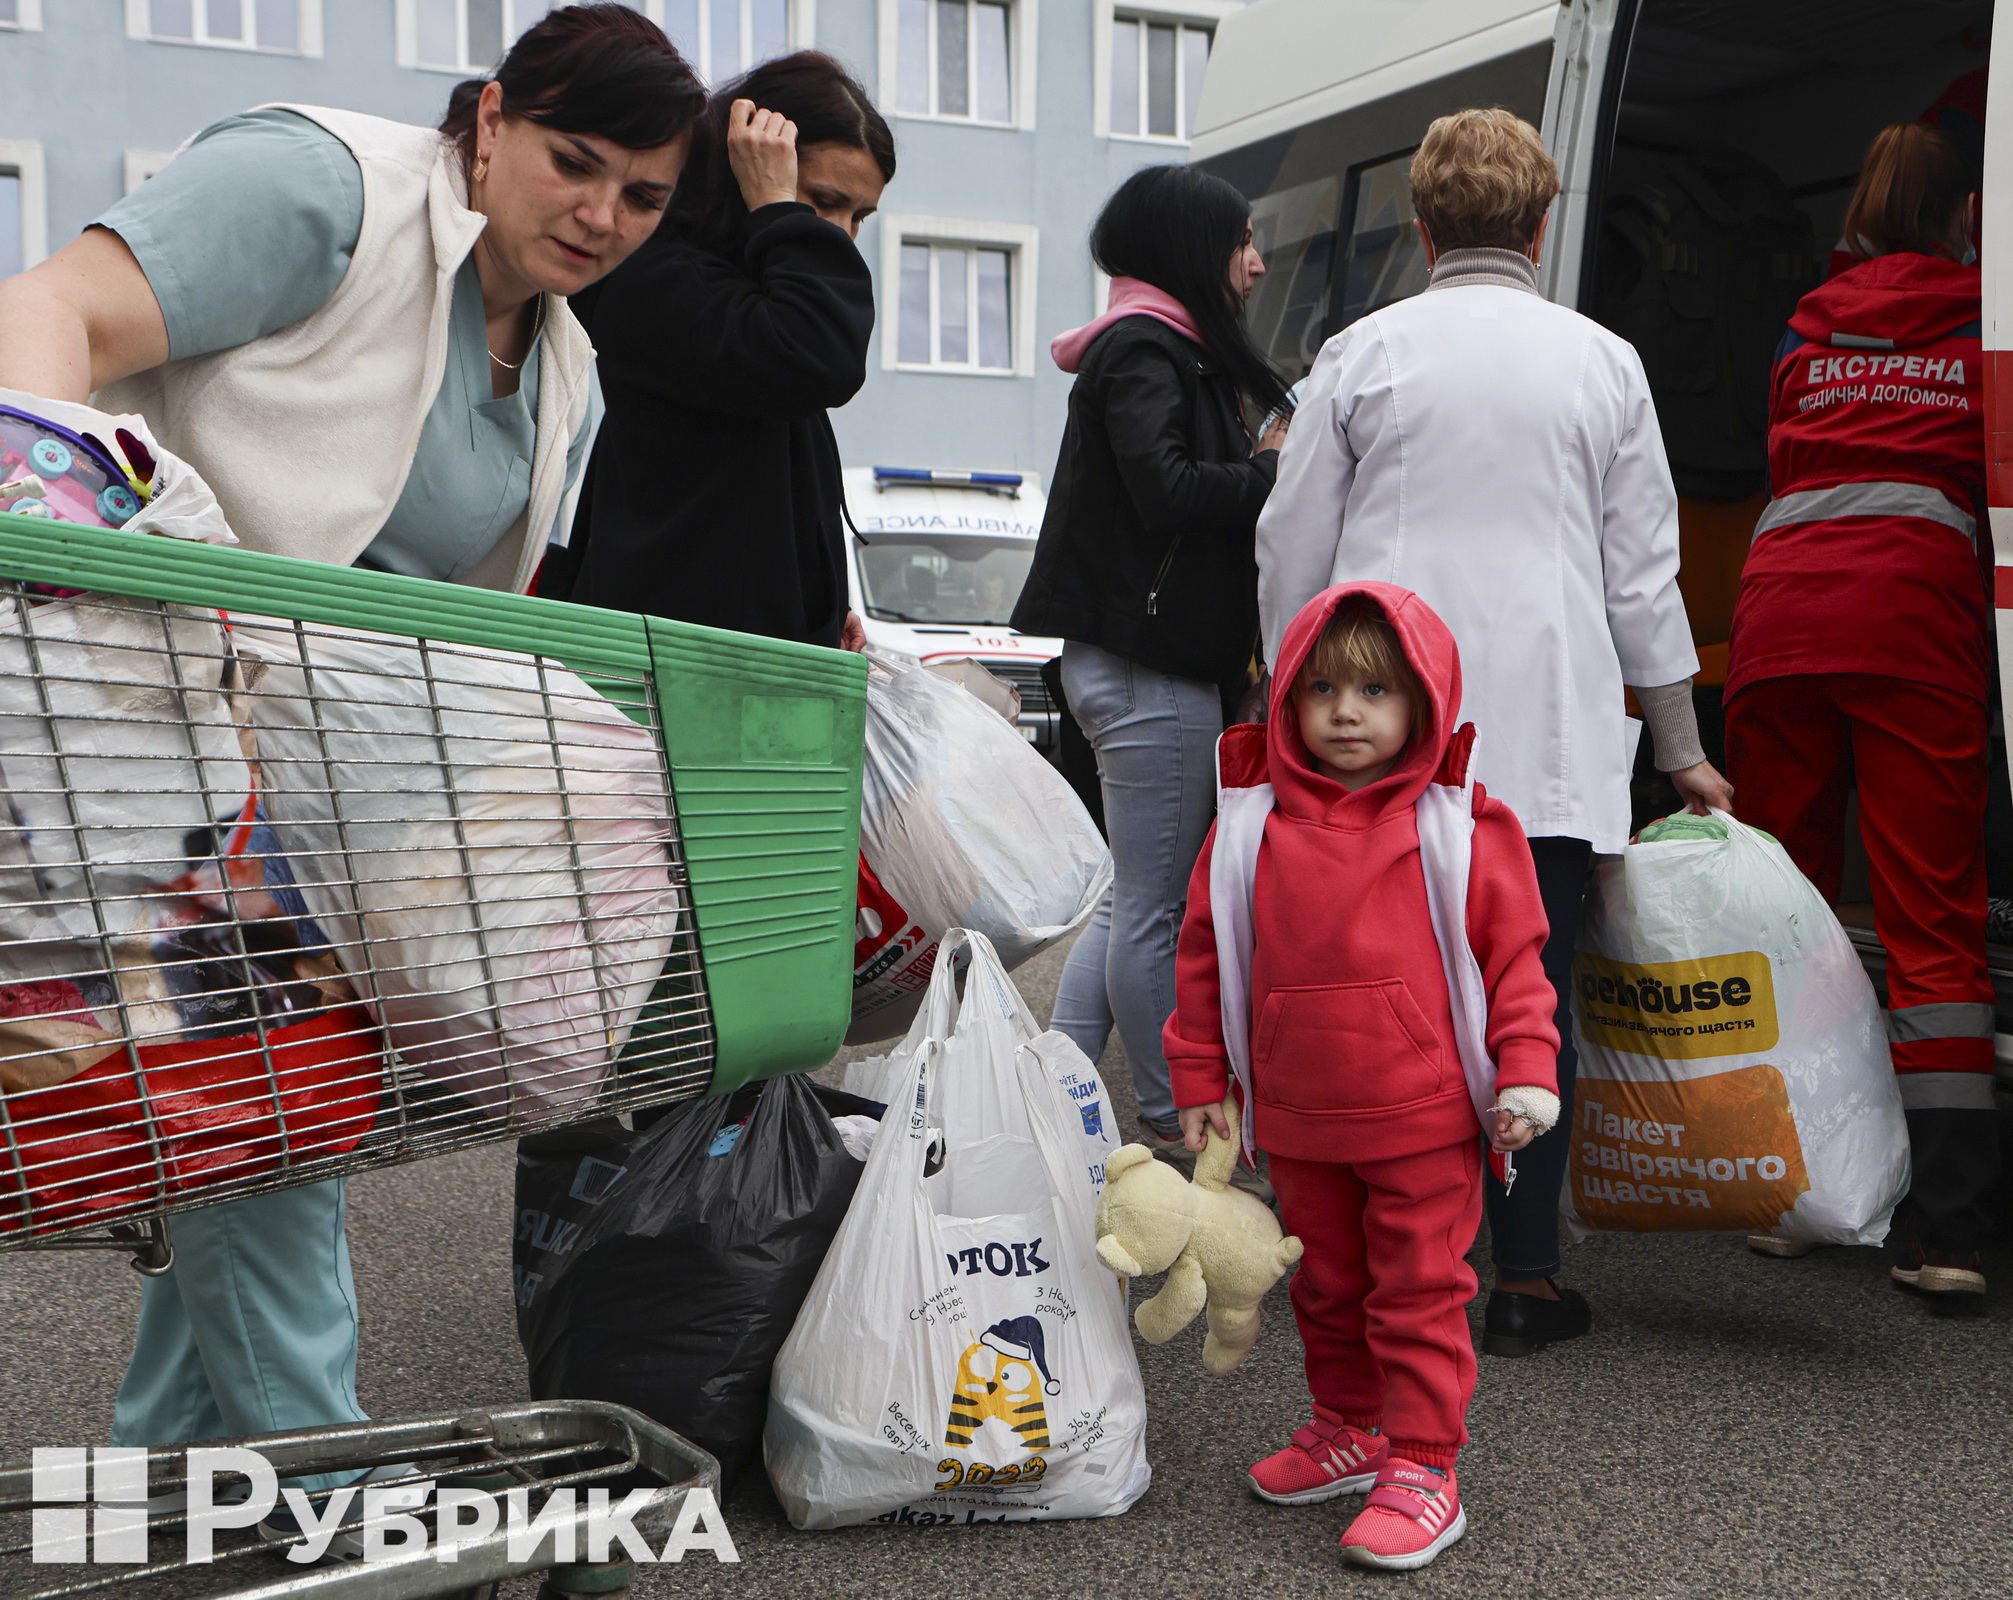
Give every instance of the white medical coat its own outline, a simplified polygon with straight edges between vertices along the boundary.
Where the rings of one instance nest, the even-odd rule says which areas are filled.
[[[1430,290],[1358,321],[1327,342],[1314,365],[1257,532],[1260,608],[1267,658],[1273,659],[1288,621],[1310,598],[1335,581],[1379,578],[1417,591],[1450,626],[1462,654],[1463,718],[1477,723],[1476,775],[1521,821],[1528,835],[1588,839],[1598,853],[1618,852],[1627,840],[1636,727],[1626,716],[1623,685],[1658,686],[1690,678],[1698,667],[1680,591],[1677,502],[1648,385],[1634,347],[1585,317],[1519,288],[1470,284]]]

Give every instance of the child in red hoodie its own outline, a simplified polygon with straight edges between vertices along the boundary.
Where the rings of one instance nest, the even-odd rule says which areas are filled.
[[[1296,1506],[1369,1490],[1369,1501],[1342,1537],[1344,1557],[1360,1565],[1401,1570],[1425,1565],[1466,1531],[1454,1469],[1477,1372],[1465,1312],[1477,1280],[1464,1259],[1479,1226],[1483,1129],[1500,1158],[1557,1120],[1555,998],[1539,960],[1548,927],[1524,833],[1513,814],[1466,781],[1472,726],[1457,728],[1461,671],[1452,635],[1421,598],[1392,584],[1350,582],[1316,596],[1286,631],[1266,725],[1230,728],[1219,745],[1219,818],[1193,874],[1178,956],[1177,1007],[1163,1034],[1184,1131],[1199,1150],[1207,1124],[1227,1136],[1221,1105],[1236,1078],[1245,1150],[1266,1149],[1285,1224],[1306,1246],[1291,1292],[1315,1414],[1282,1451],[1252,1467],[1249,1485],[1263,1499]]]

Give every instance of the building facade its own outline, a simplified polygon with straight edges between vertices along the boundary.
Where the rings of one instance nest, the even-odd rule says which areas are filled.
[[[1101,293],[1085,241],[1102,198],[1134,168],[1185,157],[1213,28],[1240,0],[637,0],[714,82],[784,50],[815,45],[847,63],[890,117],[901,167],[859,243],[877,278],[880,310],[866,388],[835,420],[847,464],[1032,471],[1046,480],[1058,444],[1069,381],[1047,359],[1048,338],[1093,316]],[[161,166],[184,139],[217,117],[269,100],[336,105],[414,122],[436,121],[454,81],[484,71],[549,0],[0,0],[0,277],[35,263]]]

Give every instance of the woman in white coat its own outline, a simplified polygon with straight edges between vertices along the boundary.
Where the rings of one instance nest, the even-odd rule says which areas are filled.
[[[1535,130],[1505,110],[1474,110],[1434,121],[1410,167],[1413,202],[1432,275],[1427,292],[1356,322],[1326,344],[1310,375],[1257,536],[1262,622],[1269,660],[1290,618],[1313,595],[1337,581],[1379,579],[1414,589],[1447,621],[1460,647],[1467,697],[1461,713],[1479,728],[1474,770],[1490,794],[1512,807],[1529,837],[1552,929],[1543,961],[1559,995],[1561,1123],[1521,1156],[1509,1195],[1491,1177],[1488,1198],[1497,1281],[1487,1307],[1484,1350],[1518,1356],[1591,1328],[1585,1298],[1559,1287],[1558,1196],[1569,1152],[1574,1064],[1568,1003],[1571,958],[1592,854],[1620,851],[1628,836],[1634,735],[1624,715],[1624,684],[1635,687],[1655,741],[1655,758],[1694,809],[1729,805],[1732,794],[1700,748],[1689,688],[1697,663],[1676,576],[1679,560],[1676,499],[1647,382],[1634,348],[1596,324],[1541,297],[1535,271],[1558,175]]]

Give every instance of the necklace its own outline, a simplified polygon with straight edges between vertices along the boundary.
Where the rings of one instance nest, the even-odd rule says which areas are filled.
[[[493,363],[510,371],[519,371],[528,359],[531,351],[536,345],[541,332],[545,316],[545,297],[541,294],[538,298],[532,331],[525,355],[518,363],[510,363],[495,355],[494,350],[488,350],[489,358]]]

